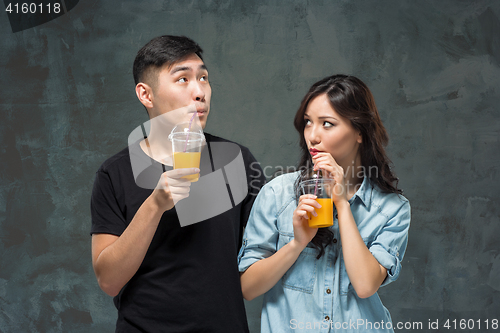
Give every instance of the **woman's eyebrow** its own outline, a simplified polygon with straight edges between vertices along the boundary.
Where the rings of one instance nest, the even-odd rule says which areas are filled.
[[[321,116],[317,118],[320,119],[331,119],[336,120],[338,119],[332,116]],[[304,113],[304,117],[310,118],[310,116],[306,113]]]
[[[337,120],[335,117],[331,116],[321,116],[317,118],[320,119],[332,119]]]

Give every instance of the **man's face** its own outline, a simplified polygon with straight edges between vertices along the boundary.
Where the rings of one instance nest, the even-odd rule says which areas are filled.
[[[149,111],[151,118],[164,114],[170,111],[191,105],[196,105],[201,126],[205,128],[210,108],[211,88],[208,79],[208,72],[202,60],[196,54],[192,54],[181,60],[171,65],[162,67],[159,71],[157,83],[152,88],[152,103],[153,107]]]

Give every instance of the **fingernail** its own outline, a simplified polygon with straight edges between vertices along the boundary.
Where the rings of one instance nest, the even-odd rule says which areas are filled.
[[[312,214],[316,217],[319,215],[315,212],[317,211],[313,211],[314,212]]]

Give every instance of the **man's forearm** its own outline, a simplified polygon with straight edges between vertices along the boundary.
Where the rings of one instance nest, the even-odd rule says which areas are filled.
[[[141,206],[127,228],[119,237],[106,234],[99,234],[93,235],[92,241],[93,263],[94,270],[100,287],[104,291],[109,295],[116,296],[123,287],[132,277],[137,271],[143,261],[151,242],[163,213],[150,196]]]

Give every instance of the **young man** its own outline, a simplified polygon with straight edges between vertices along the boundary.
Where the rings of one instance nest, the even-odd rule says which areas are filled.
[[[154,156],[171,156],[170,145],[165,143],[165,134],[152,128],[147,138],[123,150],[103,163],[97,172],[91,199],[92,223],[92,259],[94,271],[101,289],[114,298],[118,313],[116,332],[248,332],[237,266],[237,253],[241,243],[242,232],[257,192],[265,181],[262,171],[247,148],[237,145],[244,164],[243,181],[249,190],[242,200],[234,200],[230,209],[199,222],[182,227],[176,209],[190,194],[191,182],[180,177],[200,172],[201,180],[205,174],[216,173],[220,150],[212,148],[215,144],[231,143],[226,140],[205,133],[207,146],[202,153],[202,160],[207,160],[211,168],[189,169],[172,170],[171,161],[160,163]],[[152,40],[139,51],[134,62],[134,76],[137,96],[146,109],[151,121],[184,107],[191,107],[197,111],[201,127],[205,127],[210,110],[211,88],[208,79],[208,71],[202,59],[202,49],[188,37],[162,36]],[[151,187],[141,185],[130,161],[138,156],[152,162],[146,171]],[[232,176],[224,175],[229,194]]]

